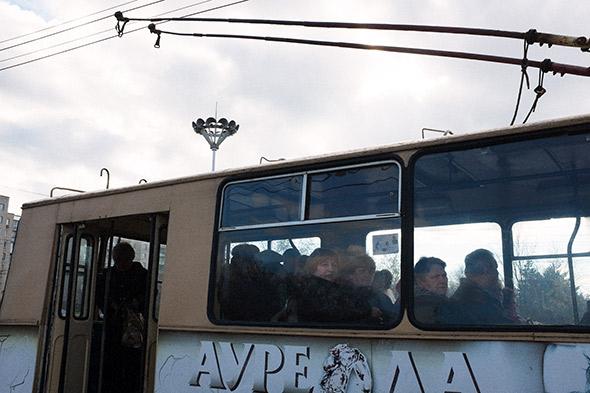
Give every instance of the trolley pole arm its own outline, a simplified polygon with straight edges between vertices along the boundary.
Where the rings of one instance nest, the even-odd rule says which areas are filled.
[[[126,18],[120,11],[114,14],[118,21],[124,23],[131,21],[167,22],[171,21],[184,22],[208,22],[219,23],[252,24],[308,27],[323,28],[354,29],[392,31],[405,31],[468,35],[498,37],[513,39],[526,39],[529,44],[538,43],[542,44],[576,47],[584,51],[590,51],[590,39],[583,36],[577,37],[538,32],[534,29],[524,32],[489,29],[446,26],[399,24],[373,23],[330,22],[318,21],[302,21],[280,20],[224,18],[181,17],[141,18]]]
[[[520,67],[524,64],[522,59],[463,52],[404,47],[360,44],[360,43],[326,41],[279,37],[244,35],[222,34],[192,33],[184,33],[160,30],[153,23],[148,26],[149,31],[158,36],[157,44],[158,48],[161,34],[165,34],[179,36],[186,36],[204,38],[227,38],[289,43],[309,45],[368,50],[422,55],[455,58],[490,62],[515,65]],[[573,65],[552,62],[551,60],[547,59],[543,61],[535,61],[527,60],[526,66],[540,69],[544,71],[562,75],[569,74],[590,77],[590,67],[584,67]]]

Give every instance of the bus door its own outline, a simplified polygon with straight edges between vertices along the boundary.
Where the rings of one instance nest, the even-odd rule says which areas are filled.
[[[49,372],[45,391],[53,392],[68,393],[80,392],[82,387],[86,385],[87,370],[91,344],[92,320],[90,316],[93,303],[93,293],[95,264],[100,249],[98,231],[85,224],[69,224],[61,226],[61,231],[58,254],[57,290],[55,294],[51,327],[49,359]]]
[[[167,214],[150,214],[112,219],[109,234],[103,241],[106,246],[97,270],[97,282],[95,293],[93,340],[91,354],[87,393],[105,393],[118,392],[139,393],[145,391],[153,391],[154,372],[158,330],[157,323],[160,289],[163,279],[166,250]],[[131,307],[138,317],[141,313],[141,339],[137,340],[123,342],[127,326],[126,311],[119,311],[125,309],[128,299],[133,305],[139,294],[143,306],[141,310]],[[113,250],[121,243],[128,243],[134,250],[133,266],[129,271],[136,278],[123,278],[117,271],[113,257]],[[144,277],[145,281],[138,278]]]
[[[153,220],[153,232],[150,253],[150,280],[148,309],[146,351],[144,381],[145,391],[153,391],[155,382],[155,371],[158,329],[158,319],[161,289],[164,277],[166,258],[167,230],[167,225],[168,217],[158,213]]]

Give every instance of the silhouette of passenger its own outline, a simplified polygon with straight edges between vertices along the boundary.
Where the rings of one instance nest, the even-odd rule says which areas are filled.
[[[283,254],[283,264],[284,270],[286,274],[295,274],[298,267],[297,265],[298,261],[301,255],[298,250],[291,248],[286,250]]]
[[[392,322],[397,314],[396,310],[392,301],[382,292],[374,290],[372,286],[375,274],[376,265],[374,261],[370,256],[366,254],[364,248],[352,246],[348,248],[346,257],[340,275],[343,282],[352,287],[354,292],[359,299],[365,298],[371,307],[371,315],[365,322],[372,324],[388,324]]]
[[[366,298],[360,297],[351,289],[336,282],[341,264],[340,258],[334,251],[323,248],[317,248],[309,257],[305,266],[306,276],[299,280],[298,292],[296,296],[298,320],[302,322],[337,322],[342,323],[363,321],[371,316],[371,307]]]
[[[241,244],[233,247],[231,263],[225,267],[221,278],[219,294],[223,318],[235,321],[269,321],[281,308],[283,302],[279,291],[277,275],[272,271],[277,265],[272,259],[275,255],[267,253],[269,257],[268,265],[264,266],[260,258],[259,248],[250,244]]]
[[[394,293],[392,289],[393,278],[393,274],[388,270],[384,269],[382,270],[376,271],[375,276],[373,280],[373,289],[384,294],[389,297],[392,302],[395,302],[395,297]]]
[[[139,393],[141,386],[141,376],[143,352],[145,343],[145,300],[147,280],[147,270],[138,262],[133,261],[135,254],[133,247],[127,242],[121,242],[113,248],[112,256],[114,261],[114,266],[106,270],[106,279],[108,283],[108,298],[106,307],[104,307],[105,275],[98,283],[97,303],[105,314],[105,348],[103,366],[103,392],[116,393]]]
[[[520,322],[516,309],[512,290],[507,288],[503,289],[499,279],[498,264],[494,256],[488,249],[478,249],[465,256],[465,277],[461,279],[460,285],[451,298],[455,310],[450,318],[449,323],[457,324],[478,325],[511,324]]]

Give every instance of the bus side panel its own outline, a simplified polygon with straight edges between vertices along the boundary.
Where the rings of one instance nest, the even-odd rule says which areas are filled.
[[[51,267],[53,266],[53,247],[55,240],[57,205],[53,205],[24,210],[19,226],[18,234],[7,278],[5,291],[0,310],[0,322],[31,324],[38,324],[42,319],[44,308],[47,304],[46,297]]]
[[[228,392],[349,392],[402,393],[447,392],[478,393],[491,392],[537,393],[545,391],[543,384],[543,359],[547,344],[539,343],[489,341],[433,341],[293,337],[281,336],[231,335],[160,331],[156,372],[156,391],[166,393]],[[569,372],[585,374],[585,367],[571,368]],[[573,390],[551,390],[551,392],[568,393]],[[578,390],[584,391],[584,384]],[[567,374],[560,378],[570,378]]]
[[[9,392],[19,393],[32,392],[35,372],[35,364],[37,352],[38,334],[38,327],[16,327],[0,326],[0,392]]]
[[[544,355],[544,382],[545,388],[547,393],[560,392],[590,392],[590,344],[549,344]]]

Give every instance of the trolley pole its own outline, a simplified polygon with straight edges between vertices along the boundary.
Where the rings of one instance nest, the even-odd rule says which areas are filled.
[[[228,120],[224,118],[218,119],[210,117],[206,120],[199,118],[196,122],[192,122],[192,126],[195,133],[203,136],[209,145],[212,152],[212,171],[215,172],[215,163],[216,153],[223,141],[230,136],[234,135],[239,130],[239,125],[233,120],[228,121]]]

